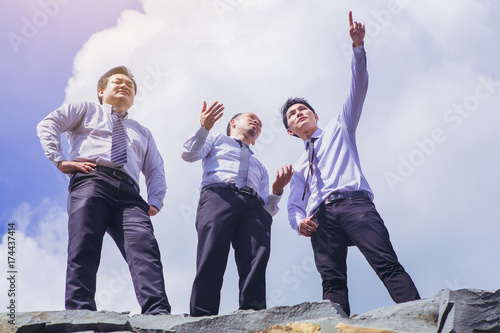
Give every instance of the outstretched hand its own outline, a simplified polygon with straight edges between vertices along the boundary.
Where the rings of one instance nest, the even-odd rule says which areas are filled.
[[[294,172],[293,168],[292,170],[292,165],[290,164],[291,165],[287,165],[280,167],[277,171],[276,175],[276,179],[273,183],[272,186],[272,190],[273,194],[278,195],[280,195],[283,191],[284,187],[289,183]]]
[[[358,22],[353,22],[352,11],[350,11],[349,14],[349,23],[350,27],[349,29],[349,33],[353,42],[354,47],[358,47],[362,45],[365,35],[365,25],[362,24]]]
[[[202,127],[209,131],[212,129],[216,121],[218,121],[223,115],[222,111],[224,110],[223,103],[219,104],[216,100],[207,110],[207,104],[205,100],[203,103],[203,108],[201,112],[200,122]]]

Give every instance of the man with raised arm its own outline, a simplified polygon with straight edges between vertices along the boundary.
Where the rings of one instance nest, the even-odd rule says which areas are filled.
[[[272,218],[278,211],[278,203],[284,188],[289,182],[293,173],[291,165],[281,167],[277,172],[276,179],[272,185],[272,194],[269,194],[269,180],[267,171],[248,146],[254,145],[261,132],[262,124],[259,118],[251,112],[237,114],[228,123],[226,134],[213,134],[209,131],[222,116],[223,105],[215,102],[208,109],[205,101],[201,113],[200,128],[185,142],[182,157],[187,162],[202,160],[203,171],[200,196],[196,219],[196,227],[198,238],[196,273],[191,294],[190,311],[191,316],[218,315],[220,300],[220,293],[231,244],[235,253],[235,259],[239,276],[239,309],[251,309],[258,310],[266,308],[266,293],[265,274],[270,252],[270,237]]]
[[[162,207],[166,189],[163,161],[150,131],[134,120],[128,118],[128,110],[132,106],[137,88],[134,78],[126,67],[120,66],[111,69],[99,79],[97,89],[99,104],[88,101],[63,105],[41,121],[36,129],[46,155],[61,172],[70,175],[68,206],[68,257],[67,262],[65,307],[69,310],[87,309],[95,311],[96,274],[99,267],[103,238],[106,231],[110,234],[129,266],[136,295],[143,314],[169,314],[171,310],[164,287],[164,280],[158,245],[154,235],[150,216],[156,215]],[[148,203],[139,194],[139,172],[144,173],[148,195]],[[63,154],[60,138],[60,133],[66,133],[70,144],[70,151],[67,159]]]
[[[361,23],[353,22],[351,11],[349,17],[349,32],[353,42],[353,53],[351,90],[340,114],[333,117],[323,130],[317,127],[319,116],[304,98],[289,98],[282,108],[283,123],[289,135],[298,137],[303,140],[305,150],[294,166],[295,172],[291,181],[291,191],[288,201],[288,215],[291,226],[301,235],[310,237],[315,259],[316,266],[322,278],[323,298],[340,304],[346,314],[350,314],[348,297],[346,260],[348,246],[356,245],[387,288],[393,300],[397,303],[419,299],[419,294],[412,280],[401,265],[391,244],[388,232],[372,201],[373,193],[362,172],[356,144],[355,134],[368,86],[368,75],[366,67],[366,57],[363,42],[366,28]],[[306,214],[306,207],[310,200],[310,211]]]

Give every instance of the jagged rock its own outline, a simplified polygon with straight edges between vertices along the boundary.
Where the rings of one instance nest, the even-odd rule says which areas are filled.
[[[463,289],[458,291],[444,290],[438,293],[435,297],[427,299],[404,303],[377,309],[352,318],[323,318],[310,321],[320,326],[322,333],[345,333],[364,332],[419,333],[500,333],[500,290],[488,291]]]
[[[131,316],[121,313],[102,311],[97,312],[81,310],[16,313],[16,326],[12,327],[9,323],[9,314],[3,313],[0,322],[0,332],[36,333],[49,332],[78,332],[82,333],[101,332],[113,332],[117,333],[144,332],[153,333],[232,332],[277,333],[287,332],[302,333],[431,333],[500,333],[500,290],[488,291],[463,289],[458,291],[444,290],[438,293],[435,297],[381,308],[350,318],[342,311],[338,305],[327,301],[312,303],[304,303],[293,306],[282,306],[260,311],[237,311],[227,315],[204,317],[197,317],[137,315]]]
[[[233,333],[242,332],[256,331],[268,328],[273,325],[283,323],[295,321],[301,321],[327,317],[334,318],[348,317],[341,309],[340,306],[329,301],[321,301],[323,302],[310,303],[308,302],[293,306],[282,306],[260,311],[237,311],[228,315],[208,317],[204,319],[179,325],[171,328],[177,333],[184,333],[197,332],[212,333],[229,332]]]
[[[321,333],[335,333],[339,332],[344,333],[380,333],[385,332],[398,333],[402,332],[415,333],[436,333],[436,323],[439,311],[439,296],[433,298],[399,304],[374,310],[352,318],[341,317],[333,318],[322,318],[308,321],[321,327]]]
[[[355,327],[372,328],[380,329],[397,332],[426,333],[436,333],[436,326],[439,310],[439,295],[432,298],[421,300],[403,303],[381,308],[364,313],[349,320],[342,321],[343,323],[351,325]]]
[[[65,311],[31,312],[17,314],[16,319],[16,328],[15,332],[24,333],[52,332],[56,333],[63,332],[97,331],[104,332],[130,331],[130,326],[128,322],[128,316],[116,312],[100,311],[98,312],[86,310],[69,310]],[[11,325],[2,316],[2,321],[0,324],[0,332],[10,332]]]
[[[8,322],[8,317],[4,314],[0,323],[0,332],[36,333],[41,332],[78,332],[82,331],[115,332],[121,331],[154,333],[211,332],[246,332],[263,329],[275,324],[299,320],[306,320],[324,317],[337,317],[346,316],[339,306],[328,301],[310,303],[308,302],[289,307],[283,306],[261,311],[237,311],[228,315],[204,317],[195,317],[136,315],[130,317],[124,314],[103,311],[97,312],[85,310],[79,310],[19,313],[16,318],[16,326],[12,327]]]
[[[453,332],[466,333],[487,332],[496,333],[500,332],[500,289],[495,291],[488,291],[468,289],[462,289],[457,291],[445,290],[440,294],[440,307],[438,323],[438,333],[455,333]]]

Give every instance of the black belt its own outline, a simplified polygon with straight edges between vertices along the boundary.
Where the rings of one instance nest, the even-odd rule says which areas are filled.
[[[354,198],[361,197],[367,198],[371,200],[371,198],[368,193],[369,192],[361,191],[349,191],[345,192],[337,192],[331,193],[325,201],[326,204],[331,204],[338,201],[348,199]]]
[[[218,183],[214,183],[203,186],[201,191],[212,188],[227,188],[245,195],[258,198],[261,202],[263,202],[262,198],[259,195],[254,189],[248,186],[245,186],[241,188],[237,188],[235,184],[231,183],[227,184],[227,183],[220,182]]]
[[[94,169],[97,171],[102,172],[106,174],[116,178],[124,181],[130,184],[136,188],[139,192],[139,189],[134,180],[128,175],[124,172],[120,170],[100,165],[96,165],[98,166]]]

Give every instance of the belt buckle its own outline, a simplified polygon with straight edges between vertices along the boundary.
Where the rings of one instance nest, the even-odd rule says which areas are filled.
[[[131,177],[117,169],[113,169],[113,173],[112,174],[119,179],[124,181],[131,185],[138,191],[139,191],[139,187],[136,184]]]
[[[327,205],[332,204],[338,201],[343,200],[345,199],[345,195],[344,195],[341,193],[331,193],[326,200],[326,203]]]
[[[125,179],[122,175],[122,174],[119,170],[115,169],[113,169],[112,175],[122,180],[128,181],[126,180],[128,179]]]
[[[237,190],[241,193],[245,194],[252,195],[252,190],[249,186],[245,186]]]

